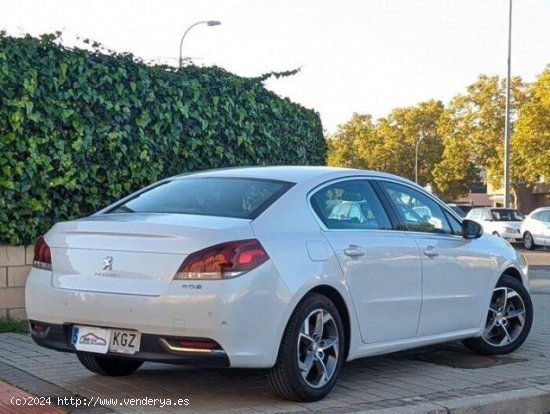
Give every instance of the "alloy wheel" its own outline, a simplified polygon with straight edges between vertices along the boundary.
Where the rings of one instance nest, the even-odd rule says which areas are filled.
[[[333,376],[338,365],[339,347],[339,339],[338,329],[335,320],[329,312],[323,309],[316,309],[306,317],[300,329],[297,347],[298,362],[301,375],[307,384],[313,388],[320,388],[327,384]]]
[[[482,336],[483,340],[489,344],[496,347],[504,347],[515,341],[521,334],[525,326],[526,310],[525,305],[520,295],[514,289],[507,287],[497,287],[493,292],[491,302],[489,307],[487,320],[485,329]]]
[[[531,248],[533,244],[533,240],[532,235],[528,232],[527,232],[524,237],[524,247],[527,249],[531,249]]]

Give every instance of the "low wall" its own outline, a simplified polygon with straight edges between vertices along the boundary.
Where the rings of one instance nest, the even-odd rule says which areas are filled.
[[[0,246],[0,318],[26,319],[25,306],[24,289],[28,273],[29,273],[33,258],[33,246]]]

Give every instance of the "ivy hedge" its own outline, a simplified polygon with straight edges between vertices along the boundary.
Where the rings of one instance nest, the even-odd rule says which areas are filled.
[[[265,90],[260,78],[250,79],[240,77],[218,68],[189,66],[180,70],[164,66],[150,66],[128,54],[107,54],[97,47],[91,51],[60,46],[56,35],[15,38],[0,32],[0,244],[30,243],[57,221],[85,216],[125,195],[159,179],[187,171],[241,165],[324,164],[326,151],[319,114]]]

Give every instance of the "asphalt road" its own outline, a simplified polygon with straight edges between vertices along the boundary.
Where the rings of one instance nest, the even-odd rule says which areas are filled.
[[[534,294],[539,294],[550,295],[550,248],[543,249],[532,251],[528,251],[520,249],[521,253],[525,255],[529,264],[529,270],[531,293]]]

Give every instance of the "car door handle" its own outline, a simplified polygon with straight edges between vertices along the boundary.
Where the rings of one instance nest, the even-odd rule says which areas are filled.
[[[356,245],[351,245],[346,249],[345,248],[344,252],[347,256],[352,257],[360,257],[365,255],[366,254],[365,250],[361,247]]]
[[[427,246],[426,250],[425,248],[424,250],[424,254],[429,257],[435,257],[439,255],[440,255],[440,250],[437,248],[433,246]]]

